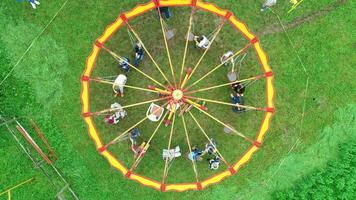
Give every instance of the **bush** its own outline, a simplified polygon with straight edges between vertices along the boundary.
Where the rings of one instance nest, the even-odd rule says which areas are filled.
[[[339,159],[334,160],[330,161],[324,169],[316,171],[306,176],[301,179],[291,188],[284,190],[274,192],[273,199],[356,199],[356,142],[351,140],[350,142],[339,145]]]

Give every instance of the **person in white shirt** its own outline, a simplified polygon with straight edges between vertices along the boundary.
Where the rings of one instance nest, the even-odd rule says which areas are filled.
[[[119,92],[122,98],[124,95],[124,87],[127,81],[127,77],[123,74],[119,74],[121,75],[118,75],[114,82],[113,86],[113,90],[115,94],[115,96],[119,94]]]
[[[210,42],[208,38],[206,36],[202,35],[203,36],[195,36],[194,39],[195,43],[196,41],[196,46],[200,48],[205,49],[209,48]]]
[[[263,13],[265,11],[270,7],[274,6],[277,2],[277,0],[265,0],[264,4],[262,5],[261,10]]]
[[[39,4],[40,6],[40,2],[37,0],[27,0],[31,5],[33,9],[36,9]]]
[[[115,103],[111,104],[111,106],[112,111],[115,113],[106,115],[104,119],[108,124],[113,125],[119,123],[120,119],[123,119],[127,114],[127,113],[122,107],[119,103]]]
[[[221,58],[221,63],[223,63],[226,67],[229,63],[234,64],[235,60],[234,58],[230,58],[235,54],[231,51],[229,51],[225,53]],[[230,59],[229,61],[227,60]]]

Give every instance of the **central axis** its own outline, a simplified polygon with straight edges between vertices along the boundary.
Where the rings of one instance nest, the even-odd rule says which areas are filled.
[[[178,101],[182,99],[184,95],[182,90],[177,89],[173,91],[172,96],[175,101]]]

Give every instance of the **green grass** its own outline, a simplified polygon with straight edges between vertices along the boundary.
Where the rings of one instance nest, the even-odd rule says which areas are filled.
[[[336,146],[348,140],[356,141],[349,133],[355,132],[354,124],[355,84],[353,72],[355,33],[352,26],[355,17],[353,13],[354,4],[349,2],[326,16],[288,31],[307,68],[310,79],[303,130],[300,135],[300,124],[306,78],[283,33],[264,36],[260,38],[268,56],[275,75],[276,97],[276,113],[262,149],[256,154],[248,165],[240,170],[239,174],[201,192],[163,193],[146,188],[124,178],[99,155],[88,136],[86,128],[81,118],[80,89],[79,78],[84,68],[84,63],[96,38],[100,36],[106,26],[114,20],[121,11],[128,10],[143,1],[70,1],[57,18],[42,35],[5,83],[0,87],[0,108],[2,115],[9,117],[22,116],[33,118],[37,121],[59,157],[57,164],[81,199],[167,199],[182,198],[211,199],[215,198],[228,199],[270,199],[273,192],[292,187],[297,180],[316,169],[325,167],[326,162],[338,156]],[[5,2],[0,7],[0,25],[3,29],[0,34],[0,78],[4,77],[36,36],[57,11],[64,1],[42,2],[38,10],[34,11],[25,3]],[[36,176],[34,183],[14,191],[14,199],[52,199],[59,188],[53,188],[39,171],[32,168],[30,161],[24,156],[5,129],[0,127],[0,191],[25,179]],[[161,33],[156,15],[153,11],[131,22],[160,64],[165,67],[165,74],[170,75]],[[216,1],[220,7],[230,9],[256,33],[270,24],[276,23],[276,18],[270,13],[259,13],[260,1]],[[247,43],[230,25],[224,27],[218,39],[197,72],[197,77],[218,63],[219,56],[227,49],[239,49]],[[228,161],[233,162],[246,148],[247,144],[240,138],[226,141],[226,136],[222,135],[222,127],[212,123],[198,112],[194,112],[204,127],[217,138],[219,148]],[[157,134],[162,140],[155,142],[137,170],[150,177],[160,180],[162,172],[161,151],[168,143],[167,129],[161,129]],[[188,24],[189,8],[178,8],[173,10],[173,18],[168,25],[177,29],[177,36],[171,43],[174,64],[179,71],[184,45],[184,35]],[[247,113],[234,120],[230,117],[230,107],[218,107],[209,103],[210,111],[235,126],[252,138],[262,117],[261,113]],[[114,100],[110,85],[92,84],[93,88],[91,99],[93,111],[107,108]],[[186,159],[177,159],[171,168],[169,182],[193,181],[193,173]],[[110,76],[119,72],[113,59],[107,53],[101,52],[93,76]],[[131,51],[129,39],[124,27],[106,45],[122,55],[129,56]],[[299,16],[314,12],[333,1],[324,0],[316,2],[304,2],[300,8],[290,15],[282,14],[282,20],[287,23]],[[197,12],[195,32],[202,33],[210,32],[217,23],[217,17],[203,12]],[[248,104],[264,106],[264,82],[258,82],[249,88],[246,94]],[[96,118],[98,129],[106,142],[131,124],[123,123],[116,127],[109,127],[102,123],[102,119]],[[241,72],[243,78],[262,72],[252,51],[250,51]],[[109,148],[126,164],[133,160],[127,142]],[[127,89],[127,96],[118,102],[131,103],[138,101],[132,97],[142,96],[145,100],[156,96]],[[206,143],[197,127],[190,120],[189,125],[193,143],[202,146]],[[147,55],[141,69],[163,82],[161,77]],[[174,145],[180,145],[182,149],[188,149],[178,117]],[[144,86],[150,83],[132,70],[128,84]],[[225,79],[226,69],[221,69],[216,75],[206,79],[206,85],[213,85]],[[145,105],[140,110],[129,109],[128,123],[137,120],[145,113]],[[190,45],[187,63],[194,65],[201,53]],[[228,101],[227,88],[215,91],[214,98]],[[147,122],[140,127],[146,138],[153,131],[154,125]],[[205,163],[198,163],[202,178],[210,176],[215,172],[208,171]],[[287,13],[288,2],[276,6],[277,13]],[[289,155],[289,150],[298,139],[299,144]],[[337,132],[345,137],[332,136]],[[323,153],[313,154],[318,148]],[[322,138],[327,134],[331,139]],[[212,94],[205,93],[210,98]],[[321,158],[315,159],[316,154]]]

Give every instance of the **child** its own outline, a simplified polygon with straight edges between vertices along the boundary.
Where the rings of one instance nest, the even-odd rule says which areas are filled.
[[[266,11],[269,7],[274,6],[276,4],[277,0],[266,0],[264,4],[263,4],[261,8],[261,12],[262,12]]]
[[[221,58],[221,63],[223,63],[226,67],[229,63],[234,64],[234,60],[235,62],[234,58],[230,58],[235,54],[231,51],[228,51],[228,52],[224,54]],[[230,59],[229,61],[228,63],[228,59]]]
[[[219,167],[220,162],[220,158],[218,156],[214,156],[216,157],[207,161],[209,161],[209,169],[213,170],[217,170]]]
[[[137,139],[141,134],[139,130],[137,129],[139,128],[134,128],[130,130],[129,133],[129,137],[132,144],[135,145],[137,144]]]
[[[233,104],[237,105],[237,106],[233,106],[232,108],[233,112],[239,113],[244,111],[245,109],[246,108],[237,107],[239,106],[238,105],[242,105],[244,104],[243,99],[243,98],[240,94],[237,93],[229,95],[231,96],[232,104]]]
[[[163,149],[162,157],[163,155],[163,160],[169,159],[167,160],[170,161],[171,161],[176,158],[181,156],[180,147],[178,146],[176,146],[175,149],[169,149],[171,150]]]
[[[119,66],[125,73],[129,73],[130,71],[130,65],[129,67],[130,60],[128,58],[124,57],[122,60],[121,58],[119,62]]]
[[[141,43],[137,43],[135,46],[134,50],[135,52],[134,66],[137,67],[138,67],[140,60],[141,62],[144,58],[144,50]]]
[[[192,152],[188,154],[188,159],[192,160],[193,161],[201,161],[202,159],[202,157],[201,157],[203,153],[201,150],[199,150],[195,145],[192,149]]]
[[[202,35],[203,36],[195,36],[194,39],[195,43],[196,41],[196,46],[200,48],[205,49],[209,48],[210,42],[208,38],[206,36]]]
[[[111,104],[111,109],[115,110],[114,112],[116,113],[112,114],[109,114],[105,116],[104,121],[109,124],[111,125],[118,124],[121,118],[122,120],[127,114],[127,112],[123,109],[121,105],[117,103],[113,103],[115,104]]]
[[[120,74],[115,80],[113,86],[113,90],[115,94],[116,97],[120,92],[121,97],[125,96],[124,95],[124,87],[127,81],[127,77],[123,74]]]

